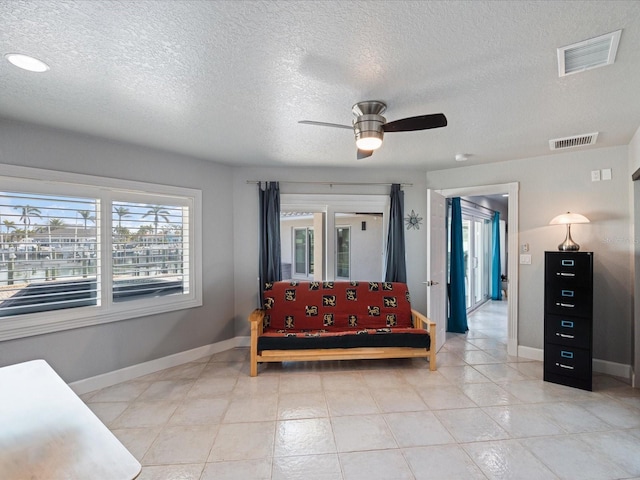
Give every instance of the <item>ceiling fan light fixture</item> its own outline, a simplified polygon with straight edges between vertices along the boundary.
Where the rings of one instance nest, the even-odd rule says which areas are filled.
[[[378,149],[382,144],[383,132],[368,131],[366,132],[361,132],[360,134],[356,134],[356,144],[357,148],[361,150],[370,151]]]
[[[361,150],[371,151],[379,148],[382,143],[384,133],[383,126],[387,119],[377,114],[364,114],[354,119],[353,125],[357,148]]]

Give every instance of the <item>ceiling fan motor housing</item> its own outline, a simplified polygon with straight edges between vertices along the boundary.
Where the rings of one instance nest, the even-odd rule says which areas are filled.
[[[356,142],[359,149],[364,150],[373,150],[379,147],[382,142],[384,131],[383,126],[386,122],[386,119],[380,115],[374,114],[364,114],[366,115],[361,115],[354,119],[353,123]]]
[[[372,100],[356,103],[352,108],[352,112],[354,116],[353,124],[356,143],[359,150],[371,151],[381,147],[384,131],[383,125],[387,122],[382,115],[386,109],[386,104],[380,101]]]

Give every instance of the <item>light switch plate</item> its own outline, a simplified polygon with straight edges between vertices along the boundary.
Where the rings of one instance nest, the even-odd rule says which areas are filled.
[[[593,170],[595,171],[591,171],[591,178],[592,182],[599,181],[601,180],[601,175],[600,170]]]
[[[601,173],[603,174],[601,176],[602,180],[611,180],[612,178],[612,171],[609,167],[608,169],[603,169]]]
[[[520,257],[520,264],[526,265],[530,265],[531,263],[531,255],[529,254],[521,254]]]

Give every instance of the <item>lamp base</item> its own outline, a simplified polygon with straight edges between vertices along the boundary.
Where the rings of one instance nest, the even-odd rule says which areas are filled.
[[[580,246],[578,244],[574,243],[570,244],[566,244],[564,241],[562,244],[558,245],[558,250],[561,251],[579,251]]]
[[[580,246],[572,240],[570,230],[570,224],[567,224],[567,234],[564,242],[558,245],[558,251],[579,251]]]

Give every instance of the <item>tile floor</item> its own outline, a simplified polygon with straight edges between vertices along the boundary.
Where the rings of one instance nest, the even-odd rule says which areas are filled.
[[[88,405],[143,464],[140,480],[315,479],[337,480],[466,479],[609,479],[640,478],[640,393],[616,378],[600,375],[594,376],[594,393],[542,382],[542,363],[506,356],[506,302],[491,302],[469,319],[470,330],[466,335],[450,334],[438,357],[438,370],[431,373],[425,360],[364,361],[273,364],[261,367],[258,378],[249,378],[248,349],[236,349],[81,396]]]

